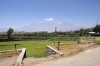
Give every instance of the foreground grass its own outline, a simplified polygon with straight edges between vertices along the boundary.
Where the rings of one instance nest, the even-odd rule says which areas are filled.
[[[39,57],[37,58],[41,57],[45,57],[47,55],[45,53],[46,49],[45,49],[47,44],[48,45],[55,43],[52,41],[46,40],[42,40],[40,41],[14,41],[4,42],[0,42],[0,44],[20,44],[22,45],[18,45],[17,48],[18,49],[22,48],[26,48],[26,52],[28,57]],[[14,48],[14,46],[0,46],[0,51],[9,50],[13,50]],[[61,43],[68,44],[75,44],[78,42],[76,41],[60,41]],[[57,42],[56,43],[57,45]]]

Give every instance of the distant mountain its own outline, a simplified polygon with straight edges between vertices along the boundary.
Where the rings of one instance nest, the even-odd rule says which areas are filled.
[[[28,26],[23,27],[16,30],[25,31],[31,32],[38,31],[43,31],[54,32],[55,31],[55,27],[56,27],[58,31],[67,31],[80,29],[82,27],[76,26],[74,25],[69,23],[63,22],[45,22],[39,25],[34,24],[34,23]]]
[[[57,31],[64,31],[77,30],[81,28],[80,26],[76,26],[70,23],[62,22],[52,22],[46,21],[48,22],[45,22],[41,24],[38,25],[34,23],[28,26],[26,26],[16,29],[13,30],[18,31],[23,31],[30,32],[43,31],[54,32],[55,30],[55,26],[57,29]],[[2,30],[7,31],[7,29],[4,29],[0,28],[0,31],[4,31]]]

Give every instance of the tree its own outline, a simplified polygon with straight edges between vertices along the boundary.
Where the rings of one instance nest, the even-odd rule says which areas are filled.
[[[70,38],[71,37],[73,33],[72,29],[69,33]]]
[[[84,29],[84,33],[83,31],[84,35],[84,36],[88,36],[88,33],[92,31],[88,29]]]
[[[7,32],[8,37],[9,39],[14,30],[11,28],[9,28]]]
[[[97,24],[94,28],[93,31],[97,33],[98,31],[100,34],[100,25]]]
[[[82,36],[83,34],[83,29],[82,27],[79,31],[79,36]]]

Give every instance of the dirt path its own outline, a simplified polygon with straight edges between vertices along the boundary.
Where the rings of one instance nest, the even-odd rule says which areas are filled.
[[[78,54],[73,56],[60,59],[51,61],[44,62],[36,65],[34,66],[100,66],[100,46],[96,48],[89,49]]]
[[[16,62],[17,56],[12,56],[14,57],[10,57],[2,58],[0,60],[0,66],[14,66],[14,65]]]
[[[42,63],[48,61],[56,60],[62,57],[53,56],[49,56],[51,57],[38,58],[34,58],[30,57],[24,59],[23,61],[23,65],[21,66],[33,66],[37,64]]]

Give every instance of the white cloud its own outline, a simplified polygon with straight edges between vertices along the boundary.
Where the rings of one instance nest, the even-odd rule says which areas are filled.
[[[45,17],[45,21],[51,21],[55,19],[52,18],[46,19]]]
[[[64,22],[57,22],[57,24],[62,24]]]

